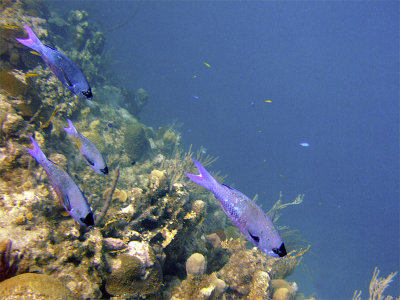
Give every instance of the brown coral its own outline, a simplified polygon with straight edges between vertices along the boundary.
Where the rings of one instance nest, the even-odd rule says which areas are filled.
[[[4,240],[0,242],[0,282],[15,275],[18,269],[19,255],[11,252],[12,246],[12,241],[8,239],[9,240]]]

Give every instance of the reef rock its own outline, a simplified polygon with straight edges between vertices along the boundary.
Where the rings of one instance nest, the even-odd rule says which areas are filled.
[[[198,253],[194,253],[187,259],[186,264],[186,271],[188,275],[202,275],[205,273],[206,269],[206,260],[204,256],[202,254]]]
[[[278,288],[274,293],[272,299],[275,300],[289,300],[291,295],[289,290],[286,288]]]
[[[265,274],[271,270],[273,264],[276,259],[268,257],[264,254],[255,248],[248,250],[244,248],[240,249],[233,252],[227,264],[217,273],[219,278],[225,281],[229,285],[230,289],[234,294],[233,296],[237,298],[250,295],[253,290],[259,288],[260,282],[264,284],[268,284],[269,276],[265,279]],[[262,271],[262,273],[258,272]]]
[[[152,170],[150,176],[150,192],[152,197],[160,198],[166,195],[169,189],[169,182],[167,177],[166,176],[166,172],[164,171],[156,170]]]
[[[15,276],[0,283],[0,298],[3,299],[51,299],[74,299],[70,291],[57,279],[52,276],[42,274],[26,273],[16,276]]]
[[[6,118],[3,123],[1,128],[3,132],[6,136],[16,136],[21,130],[24,126],[24,122],[23,118],[16,114],[8,113],[6,116]]]
[[[145,133],[143,126],[139,123],[132,123],[127,126],[124,139],[124,147],[126,150],[127,154],[131,160],[136,161],[140,160],[144,154],[149,148],[150,145]]]
[[[128,297],[139,297],[155,296],[159,294],[161,288],[162,278],[162,271],[153,251],[147,242],[141,242],[133,241],[128,244],[128,251],[120,254],[114,259],[109,260],[112,267],[112,272],[107,278],[105,287],[107,292],[115,296]]]

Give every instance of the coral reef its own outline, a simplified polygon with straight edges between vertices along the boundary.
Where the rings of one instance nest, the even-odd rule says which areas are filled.
[[[25,273],[6,280],[0,283],[0,297],[3,299],[51,299],[74,299],[73,294],[58,280],[50,276],[42,274]]]
[[[141,159],[148,149],[149,149],[150,145],[143,127],[140,123],[132,123],[127,125],[125,138],[124,139],[124,149],[126,149],[127,154],[130,159],[135,162]]]
[[[186,264],[186,271],[188,275],[194,276],[198,275],[202,275],[205,273],[206,267],[206,260],[204,256],[202,254],[198,253],[194,253],[187,259]]]
[[[151,296],[156,296],[160,294],[160,292],[162,281],[162,271],[158,261],[155,256],[154,252],[149,244],[145,242],[132,241],[127,246],[127,251],[119,254],[116,258],[112,258],[108,261],[111,263],[111,273],[107,276],[105,289],[109,293],[116,296],[131,297],[140,297],[145,298]]]
[[[69,11],[66,17],[48,10],[43,2],[32,5],[18,0],[1,2],[0,21],[0,129],[0,234],[4,239],[0,246],[0,297],[18,297],[22,291],[45,298],[101,299],[113,296],[128,299],[215,299],[258,299],[295,297],[296,291],[293,283],[277,288],[273,280],[285,278],[293,272],[306,251],[291,252],[290,257],[279,260],[267,256],[256,249],[248,249],[239,232],[228,220],[213,196],[187,179],[184,172],[193,172],[192,156],[207,166],[216,160],[200,151],[183,153],[180,144],[181,137],[176,124],[155,129],[139,122],[137,117],[149,98],[147,92],[139,88],[135,94],[111,82],[104,56],[105,36],[90,19],[87,12],[80,10]],[[65,212],[59,202],[46,174],[25,150],[29,143],[29,136],[33,136],[50,159],[68,172],[84,192],[94,212],[96,226],[87,230],[82,229]],[[83,69],[93,88],[95,102],[81,101],[71,94],[44,65],[39,57],[15,42],[14,37],[24,37],[26,33],[19,27],[26,22],[44,42],[62,51]],[[97,176],[85,163],[63,129],[66,124],[66,118],[70,118],[81,132],[94,143],[106,158],[110,171],[110,176]],[[274,212],[286,206],[279,201],[273,208]],[[216,178],[221,182],[224,178],[215,173]],[[14,29],[5,28],[11,24],[16,24]]]

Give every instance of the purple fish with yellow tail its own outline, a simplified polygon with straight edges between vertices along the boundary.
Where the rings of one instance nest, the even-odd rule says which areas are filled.
[[[47,174],[54,189],[62,204],[69,214],[83,227],[95,225],[92,211],[87,200],[82,192],[77,185],[68,174],[54,163],[48,159],[46,157],[34,139],[30,137],[33,145],[33,149],[26,148],[27,150],[43,168]]]
[[[108,174],[108,168],[106,163],[102,155],[95,145],[88,139],[77,131],[73,123],[68,118],[69,127],[64,129],[73,139],[77,145],[82,155],[88,164],[96,173],[104,175]]]
[[[39,53],[44,61],[50,69],[63,84],[73,93],[82,98],[89,99],[93,97],[89,83],[83,73],[69,58],[59,51],[43,44],[28,25],[24,25],[28,35],[28,39],[22,39],[16,38],[17,41]]]
[[[211,191],[219,201],[224,211],[227,215],[247,239],[257,246],[260,250],[273,257],[284,257],[287,253],[281,237],[270,218],[250,199],[247,196],[236,190],[223,184],[219,184],[213,176],[197,161],[192,159],[199,171],[199,175],[186,173],[189,179]]]

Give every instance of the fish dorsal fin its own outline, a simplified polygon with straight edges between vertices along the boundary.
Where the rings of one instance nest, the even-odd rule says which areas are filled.
[[[234,189],[227,185],[223,184],[221,184],[231,190],[235,190]]]
[[[55,51],[56,51],[58,50],[50,46],[46,45],[45,46]]]
[[[86,160],[91,166],[94,166],[94,162],[91,161],[87,156],[83,154],[83,156]]]
[[[64,193],[63,196],[63,201],[65,208],[69,211],[71,210],[71,206],[68,195]]]
[[[73,87],[73,85],[63,69],[61,67],[61,70],[63,74],[64,78],[67,83],[69,87]]]
[[[49,159],[47,160],[49,161],[55,165],[59,167],[60,167],[58,164]]]

